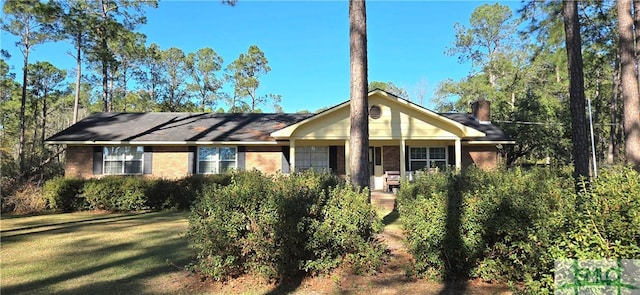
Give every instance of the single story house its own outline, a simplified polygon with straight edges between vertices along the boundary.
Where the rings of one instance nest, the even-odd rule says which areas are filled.
[[[250,113],[241,114],[197,113],[123,113],[115,112],[95,113],[49,138],[46,143],[67,145],[65,176],[85,178],[98,177],[104,175],[149,175],[153,177],[178,178],[193,174],[221,173],[231,169],[257,169],[266,173],[302,171],[308,169],[325,169],[345,177],[349,172],[349,153],[350,105],[349,100],[317,114],[272,114]],[[382,189],[385,171],[400,171],[402,177],[413,171],[451,167],[459,168],[474,164],[484,169],[493,169],[499,161],[497,145],[514,143],[509,136],[490,122],[490,105],[488,101],[479,101],[473,104],[472,113],[437,113],[381,90],[373,90],[368,94],[369,114],[369,152],[372,189]]]

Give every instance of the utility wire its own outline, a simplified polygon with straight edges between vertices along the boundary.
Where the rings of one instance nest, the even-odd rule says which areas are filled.
[[[530,125],[566,125],[562,123],[552,122],[541,122],[521,121],[514,121],[496,120],[492,120],[492,122],[503,123],[515,124]],[[620,126],[620,124],[607,123],[603,124],[599,123],[597,123],[593,125],[596,126]]]

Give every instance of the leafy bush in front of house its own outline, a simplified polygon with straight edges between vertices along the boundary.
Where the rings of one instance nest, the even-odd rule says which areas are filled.
[[[631,168],[618,167],[602,171],[589,190],[577,195],[574,190],[574,182],[568,173],[553,169],[515,170],[487,172],[471,169],[459,173],[429,175],[412,183],[404,183],[398,199],[400,212],[406,230],[408,247],[415,259],[415,269],[420,274],[442,279],[477,278],[492,281],[524,283],[525,289],[520,291],[532,294],[552,293],[554,260],[564,258],[640,258],[640,176]]]
[[[223,187],[211,187],[203,192],[194,205],[190,217],[189,237],[197,253],[198,269],[207,275],[217,279],[227,276],[237,275],[243,273],[247,267],[263,265],[262,272],[275,272],[277,257],[278,253],[269,249],[275,247],[274,232],[268,232],[277,220],[277,212],[269,191],[270,181],[257,171],[239,173],[234,176],[230,185]]]
[[[149,209],[146,205],[145,192],[148,180],[141,177],[121,176],[110,176],[99,179],[88,180],[83,187],[82,195],[87,202],[90,209],[97,210],[120,211],[131,211]]]
[[[419,273],[440,279],[480,278],[491,281],[524,281],[526,276],[539,280],[538,270],[553,267],[553,258],[547,250],[555,241],[555,235],[564,227],[564,216],[573,208],[573,201],[570,196],[573,188],[567,180],[548,170],[536,169],[527,172],[520,170],[487,172],[471,168],[458,174],[428,175],[414,183],[406,183],[399,194],[399,208],[407,234],[408,247],[416,260],[415,269]],[[423,194],[412,194],[417,191]]]
[[[165,210],[169,209],[184,210],[189,208],[198,194],[208,187],[229,184],[231,176],[230,174],[221,174],[217,175],[195,175],[176,180],[162,179],[152,179],[135,176],[110,176],[102,178],[85,180],[81,179],[57,177],[44,184],[44,197],[48,204],[49,209],[66,212],[95,209],[114,211],[155,210]]]
[[[85,199],[81,196],[81,192],[84,185],[84,179],[57,177],[46,182],[43,189],[45,197],[48,203],[48,208],[58,211],[69,212],[83,210],[87,205]]]
[[[357,271],[372,271],[379,265],[385,249],[372,238],[381,227],[380,222],[368,201],[368,193],[355,191],[345,184],[340,184],[336,176],[324,173],[307,172],[300,174],[268,176],[256,171],[234,173],[230,185],[206,189],[192,208],[188,237],[197,254],[197,262],[193,267],[216,280],[220,280],[246,273],[257,274],[270,279],[280,279],[304,272],[311,273],[325,272],[336,267],[348,265]]]
[[[357,273],[369,273],[379,268],[383,262],[382,258],[387,250],[374,239],[376,234],[382,230],[382,223],[369,203],[369,192],[354,190],[349,184],[343,183],[330,190],[326,204],[318,217],[310,220],[307,230],[308,242],[305,248],[312,252],[312,259],[304,261],[303,268],[306,272],[319,273],[324,273],[345,263],[349,265]]]

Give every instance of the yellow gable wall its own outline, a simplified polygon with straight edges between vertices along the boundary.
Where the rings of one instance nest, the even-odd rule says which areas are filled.
[[[406,103],[384,97],[380,94],[374,94],[369,97],[369,106],[379,105],[382,111],[382,116],[376,120],[369,117],[369,128],[370,140],[399,140],[403,138],[408,140],[413,139],[455,139],[462,135],[462,131],[452,123],[435,116],[431,116],[410,106]],[[338,139],[348,139],[350,130],[349,106],[346,105],[321,116],[299,126],[293,133],[290,138],[295,139],[317,140]]]

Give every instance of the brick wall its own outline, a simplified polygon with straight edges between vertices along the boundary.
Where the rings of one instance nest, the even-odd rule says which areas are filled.
[[[66,152],[65,177],[90,178],[93,176],[93,146],[67,146]]]
[[[400,171],[400,146],[383,146],[383,167],[384,171]]]
[[[272,174],[282,170],[282,146],[267,146],[263,147],[257,146],[247,146],[245,152],[246,152],[245,157],[246,164],[245,169],[249,170],[254,168],[264,173],[268,174]]]
[[[489,170],[497,168],[497,152],[495,146],[462,146],[462,164],[464,168],[473,164],[484,170]]]
[[[154,146],[152,149],[153,152],[152,157],[152,177],[172,179],[176,179],[184,177],[188,175],[189,167],[189,158],[188,147],[182,146],[177,146],[173,147],[169,146]]]

